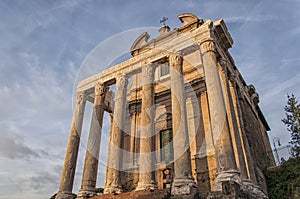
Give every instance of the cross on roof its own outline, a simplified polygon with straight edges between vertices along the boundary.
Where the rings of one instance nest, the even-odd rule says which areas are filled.
[[[167,25],[164,23],[169,19],[165,17],[164,17],[160,20],[160,24],[161,22],[163,25]]]

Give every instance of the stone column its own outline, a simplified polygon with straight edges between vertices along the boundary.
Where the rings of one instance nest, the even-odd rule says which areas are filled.
[[[235,156],[237,167],[241,173],[241,179],[247,179],[248,177],[245,161],[244,156],[244,151],[242,145],[236,118],[236,116],[233,105],[233,101],[230,90],[229,86],[229,82],[227,74],[227,64],[223,62],[222,61],[219,65],[219,73],[221,81],[222,89],[226,108],[227,112],[230,131],[232,139],[233,149]]]
[[[205,79],[208,97],[210,114],[211,122],[211,126],[216,154],[217,164],[217,172],[218,170],[214,191],[222,191],[222,181],[234,181],[240,184],[239,172],[237,171],[236,164],[231,141],[231,136],[229,130],[228,120],[226,112],[226,108],[222,92],[220,79],[217,66],[215,46],[213,39],[208,39],[200,44],[200,48],[202,56],[202,60],[204,68]]]
[[[137,113],[135,112],[133,112],[131,116],[131,123],[130,140],[130,155],[132,167],[134,166],[135,153],[136,137],[137,124],[135,123],[137,123],[136,116],[137,118]]]
[[[236,86],[236,80],[237,82],[235,75],[231,74],[229,77],[229,83],[230,91],[232,98],[234,106],[234,109],[238,126],[241,139],[241,142],[244,149],[244,156],[247,170],[249,181],[250,179],[253,184],[256,184],[257,182],[256,178],[255,171],[252,158],[250,149],[246,135],[246,133],[244,129],[244,125],[242,115],[241,106],[237,95]]]
[[[154,164],[152,153],[152,137],[154,130],[154,120],[153,115],[154,117],[153,108],[154,103],[153,84],[153,73],[154,69],[152,65],[150,64],[143,67],[142,71],[143,75],[142,93],[141,122],[140,128],[141,128],[140,143],[140,147],[139,170],[139,181],[136,190],[152,190],[156,188],[153,178],[152,171]]]
[[[121,138],[123,125],[123,121],[125,110],[126,94],[126,90],[128,81],[126,76],[121,76],[121,78],[119,73],[116,84],[116,93],[114,110],[112,128],[109,145],[108,154],[107,168],[106,179],[104,190],[104,194],[113,193],[122,193],[122,188],[120,182],[120,177],[119,172],[121,165],[120,163],[121,159]]]
[[[98,166],[98,161],[100,149],[100,146],[102,127],[104,111],[104,102],[106,93],[108,90],[107,86],[99,82],[95,86],[95,90],[94,105],[91,122],[89,135],[84,166],[81,189],[78,194],[78,197],[92,196],[96,194],[95,192],[97,176]]]
[[[210,181],[209,180],[210,186],[210,191],[213,191],[213,188],[215,184],[215,181],[217,169],[217,165],[216,161],[214,145],[212,132],[211,131],[211,120],[209,112],[209,106],[208,102],[207,91],[203,91],[200,96],[200,101],[201,111],[202,115],[204,132],[205,140],[205,144],[207,159],[208,169]]]
[[[76,101],[72,122],[72,124],[69,137],[68,142],[63,169],[61,179],[59,190],[57,194],[56,199],[64,199],[73,198],[72,192],[75,173],[78,153],[79,146],[82,127],[84,112],[86,101],[86,95],[83,93],[77,93],[76,97]]]
[[[170,66],[171,86],[172,115],[172,121],[174,157],[174,180],[171,192],[173,196],[184,195],[188,198],[192,198],[198,194],[198,190],[192,176],[189,144],[189,140],[187,128],[186,102],[185,96],[185,92],[184,81],[182,73],[182,59],[179,55],[171,54],[169,57]]]

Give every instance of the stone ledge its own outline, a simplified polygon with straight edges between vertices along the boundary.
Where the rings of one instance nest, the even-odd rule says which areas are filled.
[[[91,198],[92,199],[166,199],[170,198],[170,193],[166,190],[155,190],[153,191],[135,191],[123,193],[116,195],[112,194],[108,194],[98,195]]]

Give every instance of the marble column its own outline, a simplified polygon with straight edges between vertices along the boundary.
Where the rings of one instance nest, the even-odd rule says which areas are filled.
[[[216,57],[215,45],[213,39],[208,39],[200,44],[201,55],[204,68],[204,72],[207,91],[209,104],[209,108],[211,121],[211,126],[216,154],[217,166],[217,176],[214,189],[216,191],[222,191],[222,181],[234,181],[240,185],[240,178],[239,173],[237,169],[234,155],[231,141],[231,137],[229,129],[228,121],[225,104],[222,92]]]
[[[136,190],[152,190],[157,188],[154,182],[152,172],[154,164],[152,153],[152,136],[154,133],[154,115],[153,111],[154,104],[153,81],[153,73],[154,69],[152,65],[150,64],[143,67],[142,72],[143,79],[142,88],[142,94],[141,117],[141,122],[140,129],[141,127],[140,143],[140,147],[139,170],[139,181]]]
[[[121,162],[122,156],[121,141],[122,129],[124,125],[124,120],[123,122],[125,110],[126,94],[128,81],[126,76],[122,76],[119,73],[116,82],[116,93],[114,110],[112,128],[109,145],[107,166],[106,179],[104,190],[104,194],[113,193],[121,193],[122,189],[120,181],[120,176]]]
[[[63,169],[61,179],[59,190],[57,194],[56,199],[64,199],[73,198],[72,192],[75,173],[78,153],[79,146],[82,127],[84,112],[86,101],[86,95],[83,93],[77,93],[76,97],[76,101],[72,122],[72,124],[69,137],[68,142]]]
[[[104,104],[106,92],[108,91],[108,87],[100,82],[95,85],[95,91],[94,104],[91,122],[87,148],[86,150],[86,154],[83,173],[82,182],[81,188],[78,194],[78,197],[92,196],[96,194],[95,192],[97,176],[98,166],[98,162],[100,150],[101,135],[104,111]]]
[[[240,174],[241,179],[247,179],[248,177],[245,160],[244,157],[244,151],[242,145],[242,143],[239,131],[237,124],[236,115],[234,109],[233,101],[230,90],[229,86],[229,82],[227,74],[227,63],[221,62],[219,65],[219,73],[221,81],[222,89],[226,108],[227,112],[230,131],[232,139],[233,149],[238,170],[239,170],[241,175]]]
[[[198,190],[192,175],[189,144],[189,140],[187,126],[186,104],[185,93],[184,81],[182,73],[182,59],[179,55],[171,54],[169,57],[170,68],[171,84],[171,91],[172,113],[172,122],[174,157],[174,180],[172,186],[171,194],[174,196],[179,195],[186,195],[187,198],[192,198],[198,194]]]
[[[246,135],[246,133],[244,129],[244,125],[242,115],[241,106],[238,97],[236,89],[236,76],[232,74],[229,77],[229,83],[230,91],[232,98],[234,106],[234,110],[236,115],[237,124],[239,128],[240,138],[241,136],[241,142],[244,149],[244,157],[246,164],[247,171],[249,180],[254,184],[256,184],[257,183],[254,166],[252,158],[250,149]]]

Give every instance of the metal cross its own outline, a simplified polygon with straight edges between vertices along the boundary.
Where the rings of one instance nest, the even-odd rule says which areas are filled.
[[[164,23],[169,19],[165,17],[164,17],[160,20],[160,24],[161,22],[163,25],[167,25]]]

